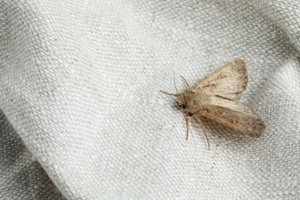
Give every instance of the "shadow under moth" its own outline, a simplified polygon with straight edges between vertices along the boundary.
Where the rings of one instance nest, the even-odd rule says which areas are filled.
[[[252,111],[247,105],[241,103],[240,100],[243,91],[246,89],[248,81],[248,77],[246,65],[244,61],[240,59],[233,60],[234,61],[227,63],[194,84],[190,86],[184,78],[187,87],[183,92],[174,94],[163,91],[163,93],[177,97],[176,103],[178,107],[182,109],[185,114],[186,125],[187,127],[186,139],[188,139],[189,131],[189,119],[193,119],[202,127],[208,143],[208,149],[209,147],[209,142],[203,122],[203,117],[212,120],[241,134],[257,137],[261,136],[265,128],[264,122],[256,115]],[[175,87],[177,91],[176,85],[174,80]]]

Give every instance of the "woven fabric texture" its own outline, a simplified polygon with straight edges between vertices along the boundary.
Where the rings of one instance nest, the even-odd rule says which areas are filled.
[[[298,199],[300,195],[300,64],[300,0],[122,0],[99,1],[79,0],[51,1],[29,0],[0,0],[0,199],[16,200],[21,199],[43,200],[48,199],[92,200],[113,199],[189,199],[229,200],[238,199]],[[195,124],[191,124],[192,139],[185,141],[186,128],[183,115],[175,106],[175,98],[159,93],[160,89],[174,93],[173,70],[177,80],[178,89],[182,91],[185,87],[178,76],[183,75],[191,84],[223,64],[237,58],[244,59],[248,67],[249,83],[242,99],[263,119],[267,127],[262,137],[257,139],[239,136],[207,120],[211,148],[209,152],[203,131]]]

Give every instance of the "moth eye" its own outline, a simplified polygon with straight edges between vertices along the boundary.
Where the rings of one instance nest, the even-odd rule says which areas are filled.
[[[183,104],[180,106],[184,109],[187,107],[185,106],[187,105]]]

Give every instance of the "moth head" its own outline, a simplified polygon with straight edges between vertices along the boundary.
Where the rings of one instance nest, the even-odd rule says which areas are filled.
[[[186,99],[184,95],[180,95],[182,96],[179,96],[176,102],[178,107],[184,109],[186,109],[187,105]]]
[[[166,94],[169,95],[173,96],[178,97],[176,103],[179,108],[186,109],[187,105],[186,98],[184,94],[185,93],[176,93],[174,94],[166,92],[161,90],[161,92]]]

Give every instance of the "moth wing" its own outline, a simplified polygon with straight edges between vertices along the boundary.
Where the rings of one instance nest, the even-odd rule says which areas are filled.
[[[249,112],[241,112],[237,110],[233,110],[229,108],[224,107],[215,105],[207,105],[203,107],[199,113],[200,115],[217,122],[238,132],[242,134],[246,134],[255,137],[260,137],[264,130],[265,130],[265,126],[263,121],[257,116],[256,115]]]
[[[200,90],[204,92],[205,94],[210,95],[215,95],[224,97],[230,99],[239,100],[242,92],[246,89],[248,82],[248,77],[246,65],[244,61],[240,59],[233,60],[235,61],[227,63],[196,83],[192,87],[192,89]]]
[[[219,106],[233,110],[239,112],[247,113],[251,114],[253,113],[251,109],[251,108],[244,104],[240,102],[235,100],[229,99],[219,96],[209,96],[209,103],[207,103],[205,104]]]

